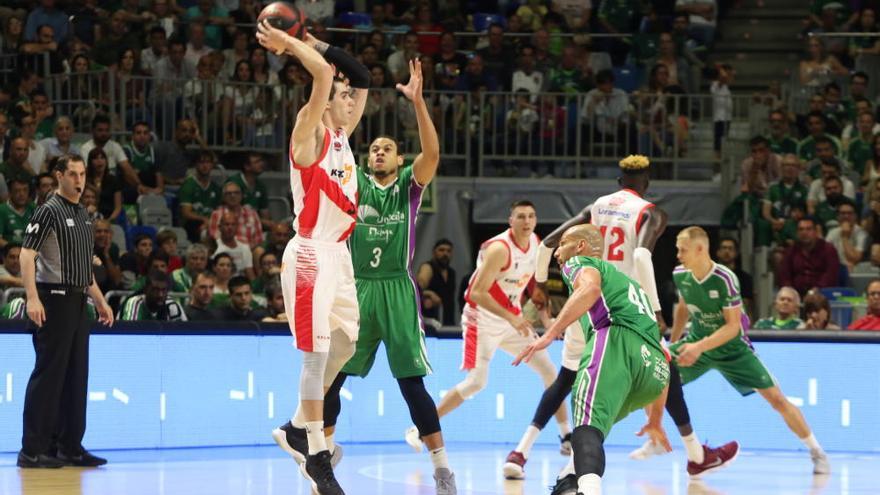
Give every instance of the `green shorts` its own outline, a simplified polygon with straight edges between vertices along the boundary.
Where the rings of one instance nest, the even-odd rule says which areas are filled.
[[[599,429],[607,437],[613,424],[626,417],[630,412],[642,408],[655,400],[661,395],[669,380],[669,365],[659,343],[650,343],[638,334],[625,328],[613,327],[607,330],[591,332],[579,368],[572,393],[572,410],[574,417],[574,426],[589,425]]]
[[[740,339],[735,339],[719,348],[702,354],[695,364],[687,367],[678,366],[683,385],[695,380],[711,369],[717,369],[727,381],[743,396],[749,395],[757,389],[766,389],[777,385],[776,380],[758,357],[751,345]],[[692,343],[700,338],[687,337],[669,346],[669,350],[673,356],[677,356],[679,347],[684,343]]]
[[[356,279],[357,296],[360,310],[360,325],[355,353],[343,368],[342,372],[363,377],[367,376],[374,362],[379,343],[384,343],[387,357],[394,378],[402,378],[424,376],[432,371],[427,356],[423,329],[420,320],[417,296],[414,283],[408,276],[389,279]]]

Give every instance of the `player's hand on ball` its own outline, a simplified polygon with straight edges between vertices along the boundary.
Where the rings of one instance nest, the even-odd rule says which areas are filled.
[[[637,434],[637,436],[643,436],[647,434],[653,443],[661,445],[665,450],[667,452],[671,452],[672,448],[664,429],[663,430],[662,424],[652,424],[649,422],[643,426]]]
[[[520,353],[514,360],[512,364],[517,367],[520,363],[524,362],[528,363],[535,353],[548,347],[555,338],[550,333],[546,333],[541,338],[533,342],[523,349]]]
[[[402,93],[408,100],[413,100],[422,96],[422,74],[421,63],[417,57],[409,62],[410,77],[407,85],[397,84],[396,89]]]
[[[697,362],[702,353],[702,352],[696,344],[692,343],[685,343],[679,347],[676,361],[678,365],[686,367],[691,366]]]
[[[278,55],[282,55],[288,46],[292,37],[283,31],[273,27],[265,20],[257,24],[257,32],[256,36],[259,43],[268,50]]]

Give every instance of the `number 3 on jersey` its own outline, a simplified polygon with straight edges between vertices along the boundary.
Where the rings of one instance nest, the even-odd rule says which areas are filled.
[[[372,252],[373,252],[374,257],[369,263],[371,267],[376,268],[380,265],[381,261],[382,249],[379,247],[375,247]]]
[[[625,242],[625,232],[619,227],[611,227],[610,233],[613,239],[609,239],[606,234],[607,226],[601,226],[600,231],[603,237],[606,238],[606,242],[608,246],[608,250],[606,256],[606,261],[624,261],[624,253],[620,246]]]

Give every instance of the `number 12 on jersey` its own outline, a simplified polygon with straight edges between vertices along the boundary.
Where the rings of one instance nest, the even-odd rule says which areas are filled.
[[[606,240],[606,244],[608,245],[608,250],[606,254],[606,261],[624,261],[624,253],[620,246],[625,242],[625,234],[622,228],[615,226],[611,227],[610,234],[612,238],[610,240],[607,234],[608,226],[601,226],[600,231],[602,235]]]

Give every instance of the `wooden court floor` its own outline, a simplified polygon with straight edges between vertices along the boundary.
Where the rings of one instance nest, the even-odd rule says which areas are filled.
[[[21,470],[15,467],[15,454],[0,454],[0,495],[307,495],[310,491],[292,460],[275,446],[251,447],[98,452],[111,460],[107,466],[95,469]],[[689,482],[684,469],[684,460],[682,451],[642,462],[631,461],[626,457],[627,449],[609,448],[603,494],[683,495],[717,495],[738,494],[761,495],[837,495],[880,494],[880,455],[833,453],[831,457],[833,475],[813,477],[808,456],[804,452],[744,451],[733,465],[698,482]],[[337,471],[337,476],[348,495],[425,495],[434,493],[431,466],[426,454],[414,454],[402,444],[344,445],[345,456]],[[526,466],[527,480],[506,482],[501,475],[501,467],[511,445],[453,444],[448,447],[460,494],[501,494],[506,495],[547,494],[558,470],[566,461],[555,448],[535,448]]]

